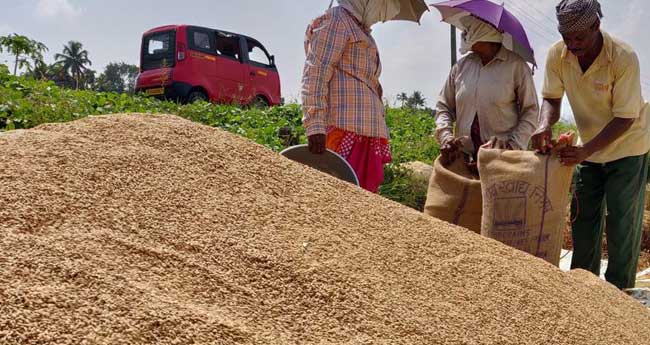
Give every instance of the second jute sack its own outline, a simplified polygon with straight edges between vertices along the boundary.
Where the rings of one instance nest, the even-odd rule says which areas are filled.
[[[480,149],[478,163],[482,184],[483,208],[481,226],[481,234],[541,258],[555,265],[559,264],[567,206],[570,199],[570,190],[574,168],[561,165],[560,161],[551,155],[540,155],[530,151],[508,151],[492,149]]]

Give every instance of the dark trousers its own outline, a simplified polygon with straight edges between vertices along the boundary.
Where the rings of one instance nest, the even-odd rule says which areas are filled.
[[[621,289],[634,287],[638,262],[644,207],[645,186],[648,172],[648,155],[640,155],[601,164],[586,162],[577,166],[575,178],[576,190],[571,207],[571,214],[574,221],[572,232],[574,251],[571,267],[585,269],[599,276],[603,230],[606,226],[609,259],[605,276],[607,281]]]

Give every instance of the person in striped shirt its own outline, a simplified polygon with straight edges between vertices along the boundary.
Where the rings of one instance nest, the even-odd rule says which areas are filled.
[[[302,84],[303,121],[311,153],[322,154],[326,148],[338,153],[348,161],[357,174],[361,187],[375,193],[383,181],[383,166],[392,160],[388,141],[389,135],[385,120],[385,109],[382,100],[382,88],[379,82],[381,71],[381,64],[376,43],[372,37],[370,27],[374,24],[392,19],[400,12],[399,0],[379,0],[371,2],[362,0],[338,0],[338,6],[330,7],[325,14],[313,20],[306,30],[305,41],[306,62],[304,67]]]

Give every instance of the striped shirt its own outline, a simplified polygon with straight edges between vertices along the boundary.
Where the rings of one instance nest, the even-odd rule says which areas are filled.
[[[315,134],[326,134],[327,127],[332,126],[364,136],[388,138],[388,131],[385,121],[385,111],[382,99],[382,90],[379,80],[381,65],[376,44],[370,34],[366,32],[354,17],[341,7],[333,7],[322,16],[314,20],[307,28],[305,39],[306,62],[304,67],[302,84],[303,120],[307,136]]]

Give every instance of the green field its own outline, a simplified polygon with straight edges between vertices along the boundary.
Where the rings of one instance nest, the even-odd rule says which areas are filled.
[[[279,151],[287,146],[288,141],[279,135],[281,129],[291,134],[293,140],[303,143],[307,141],[301,123],[302,113],[300,105],[290,104],[266,109],[242,108],[237,106],[200,103],[185,105],[167,101],[161,101],[143,96],[69,89],[59,87],[50,81],[38,81],[22,77],[12,77],[5,65],[0,65],[0,131],[31,128],[44,123],[71,121],[88,116],[105,114],[134,112],[155,114],[160,113],[175,114],[190,120],[229,131],[253,140],[275,151]],[[391,130],[391,144],[394,162],[386,167],[386,181],[379,192],[386,197],[416,209],[422,209],[426,192],[426,184],[417,181],[410,176],[410,172],[400,167],[401,163],[412,161],[432,162],[439,153],[439,147],[432,136],[435,126],[433,115],[424,110],[407,108],[387,108],[387,123]],[[566,130],[567,125],[562,125],[561,129]]]

